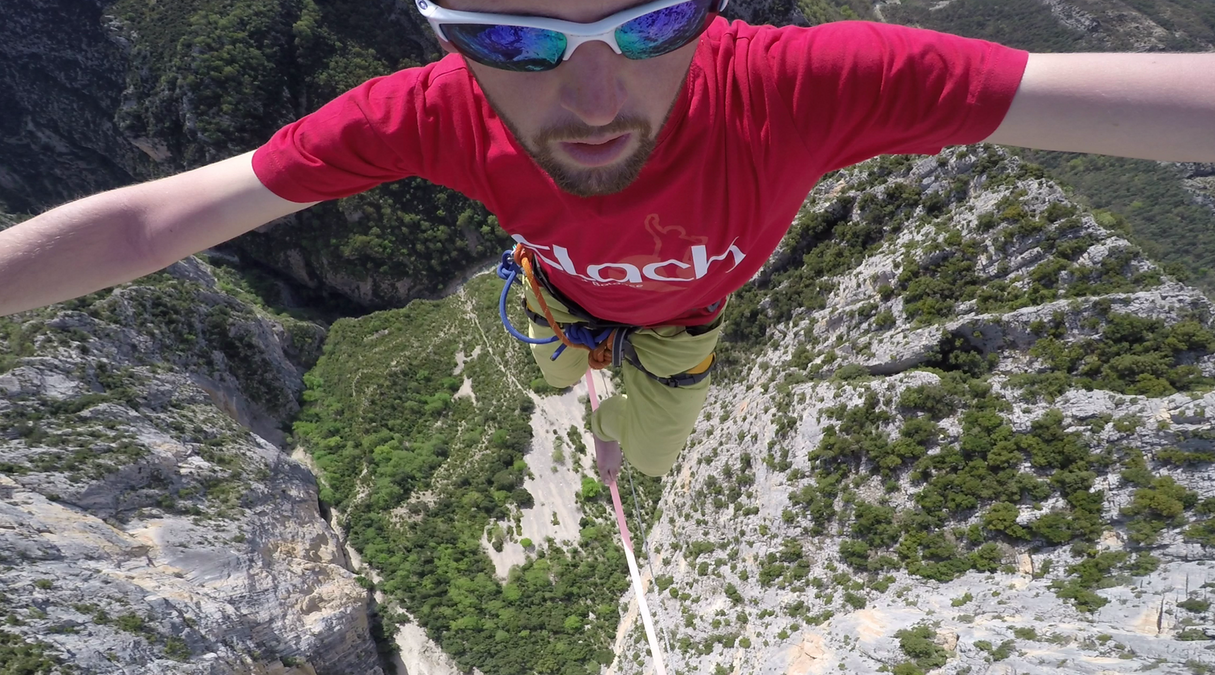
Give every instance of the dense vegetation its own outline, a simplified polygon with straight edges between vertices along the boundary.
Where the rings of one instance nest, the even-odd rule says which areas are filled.
[[[1106,14],[1115,15],[1125,10],[1118,4],[1098,0],[1069,3],[1097,19],[1097,24],[1084,31],[1066,25],[1055,16],[1047,5],[1030,0],[954,0],[947,4],[926,0],[905,0],[885,6],[882,11],[887,20],[986,39],[1037,52],[1072,52],[1106,50],[1135,51],[1142,36],[1138,34],[1134,20],[1110,21],[1105,26],[1100,21]],[[1125,4],[1148,20],[1164,28],[1167,33],[1156,37],[1165,41],[1159,47],[1169,51],[1203,51],[1215,41],[1215,8],[1203,0],[1131,0]]]
[[[62,660],[51,655],[51,651],[46,644],[35,641],[29,641],[18,635],[0,630],[0,673],[7,675],[59,675],[76,671],[69,666],[62,665]]]
[[[1028,159],[1045,167],[1052,177],[1075,188],[1082,198],[1096,208],[1105,209],[1123,216],[1129,225],[1136,241],[1156,260],[1167,265],[1171,272],[1181,274],[1190,282],[1211,293],[1215,290],[1215,213],[1211,208],[1197,203],[1181,184],[1179,169],[1173,166],[1140,160],[1068,153],[1057,153],[1025,150],[1018,153]]]
[[[522,541],[521,509],[533,507],[533,496],[522,486],[530,471],[524,457],[532,442],[531,414],[535,406],[530,390],[541,374],[525,350],[494,322],[499,280],[487,274],[471,280],[460,294],[440,302],[416,301],[404,309],[335,322],[318,365],[307,376],[306,408],[295,425],[295,436],[309,448],[323,475],[322,499],[343,511],[351,542],[382,578],[381,588],[464,667],[497,673],[593,673],[613,659],[608,643],[619,621],[618,598],[628,588],[627,568],[604,503],[607,494],[596,479],[584,474],[579,498],[583,513],[579,542],[535,541],[526,563],[513,569],[505,583],[497,578],[483,542],[501,550],[504,541]],[[650,512],[657,497],[658,480],[641,480],[642,512]],[[567,433],[574,456],[586,456],[579,429]],[[475,397],[453,396],[467,377]],[[405,617],[389,614],[386,628]]]
[[[1036,52],[1067,52],[1082,51],[1095,47],[1084,33],[1064,26],[1055,18],[1047,5],[1031,0],[957,0],[934,10],[934,3],[912,0],[883,8],[883,15],[892,22],[923,27],[970,37],[980,38]]]
[[[942,236],[915,251],[904,252],[899,276],[878,288],[881,303],[901,296],[905,316],[919,326],[955,318],[958,306],[971,302],[982,312],[1008,311],[1061,299],[1087,297],[1151,287],[1162,282],[1158,271],[1136,272],[1130,262],[1138,255],[1130,247],[1110,254],[1096,264],[1081,264],[1080,257],[1097,241],[1074,207],[1059,202],[1035,215],[1020,204],[1027,193],[1022,187],[1008,191],[991,211],[976,215],[976,231],[966,235],[952,226],[950,207],[978,192],[1043,177],[1043,168],[1013,159],[994,148],[986,148],[966,169],[948,174],[949,189],[927,192],[910,181],[891,180],[907,173],[913,160],[907,157],[883,157],[863,165],[864,180],[854,181],[849,191],[824,204],[812,203],[799,214],[776,256],[758,277],[734,295],[728,309],[721,363],[727,368],[742,361],[768,340],[772,329],[799,314],[823,308],[842,274],[856,267],[863,259],[896,239],[908,224],[930,225]],[[1012,274],[1006,269],[992,278],[979,274],[980,264],[1036,247],[1050,257],[1027,274]],[[856,309],[860,324],[880,332],[896,324],[888,308],[879,313],[877,302]],[[1129,228],[1124,219],[1099,211],[1094,218],[1100,225],[1126,233]],[[937,163],[943,167],[969,156],[966,150],[941,155]]]
[[[811,25],[840,20],[873,19],[872,8],[873,2],[869,0],[796,0],[796,8],[807,23]],[[783,16],[775,16],[768,19],[777,23],[784,23]],[[772,9],[776,12],[787,11],[779,3]]]
[[[1112,570],[1138,576],[1155,570],[1148,549],[1166,528],[1178,528],[1194,519],[1188,537],[1201,541],[1212,506],[1168,477],[1153,473],[1148,464],[1166,469],[1186,453],[1156,453],[1150,458],[1122,443],[1094,444],[1081,433],[1065,430],[1063,413],[1052,409],[1032,423],[1029,433],[1015,433],[1006,417],[1012,407],[985,379],[955,371],[938,371],[940,383],[907,389],[893,406],[886,406],[870,391],[863,407],[829,409],[827,417],[837,420],[811,457],[817,468],[813,481],[791,495],[792,504],[814,523],[812,532],[827,533],[838,523],[848,536],[839,546],[842,558],[857,570],[872,572],[897,569],[944,582],[971,570],[994,571],[1003,568],[1003,544],[1049,548],[1070,543],[1081,560],[1067,570],[1073,576],[1054,582],[1059,597],[1073,599],[1080,609],[1092,610],[1106,602],[1092,591],[1109,583]],[[1102,513],[1105,494],[1094,486],[1100,477],[1118,470],[1122,480],[1136,486],[1131,505],[1121,511],[1131,541],[1144,549],[1133,559],[1124,552],[1100,554],[1093,544],[1106,526]],[[885,499],[869,503],[853,492],[852,476],[863,475],[867,467],[889,478],[905,474],[918,486],[912,509],[896,509]],[[957,415],[962,434],[946,443],[937,420]],[[1140,422],[1131,419],[1098,420],[1102,428],[1113,423],[1128,440]],[[1036,511],[1038,516],[1024,523],[1022,513]],[[899,430],[895,438],[884,431],[894,423]],[[891,481],[887,490],[899,490],[899,482]],[[977,515],[978,523],[959,527]]]

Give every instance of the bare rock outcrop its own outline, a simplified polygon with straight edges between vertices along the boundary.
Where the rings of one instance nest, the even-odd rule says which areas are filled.
[[[0,613],[9,617],[5,630],[40,644],[78,672],[273,673],[378,673],[380,662],[369,632],[368,593],[347,568],[341,543],[318,511],[317,484],[310,472],[250,428],[272,435],[296,408],[304,362],[291,358],[315,351],[324,332],[317,326],[270,315],[223,293],[209,267],[193,260],[162,274],[78,301],[4,319],[6,339],[0,345],[0,529]]]
[[[1211,669],[1211,507],[1215,505],[1215,392],[1215,305],[1201,293],[1167,278],[1133,246],[1024,165],[996,150],[912,160],[881,160],[847,170],[815,190],[787,248],[761,277],[760,317],[773,317],[771,334],[732,381],[718,381],[699,426],[667,484],[650,539],[650,562],[660,590],[648,603],[665,638],[667,667],[676,672],[727,672],[746,675],[830,672],[916,672],[1099,673],[1160,667],[1171,673]],[[644,673],[651,663],[638,620],[628,611],[612,673]],[[793,271],[801,257],[817,265],[814,248],[802,247],[797,232],[811,232],[838,264],[834,277],[809,279]],[[789,310],[789,298],[815,297],[803,289],[812,283],[824,306]],[[877,232],[852,259],[840,249],[865,232]],[[1001,490],[1006,483],[1024,484],[1028,492]]]

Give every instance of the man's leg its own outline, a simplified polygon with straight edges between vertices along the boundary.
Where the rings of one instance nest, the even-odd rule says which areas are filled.
[[[554,361],[550,357],[560,345],[560,341],[543,345],[530,345],[531,352],[549,385],[559,388],[572,386],[587,372],[589,352],[569,347]],[[618,442],[606,441],[597,436],[593,439],[596,455],[596,466],[604,483],[612,483],[618,475],[622,462],[622,455]],[[576,318],[569,314],[563,305],[545,293],[544,298],[550,312],[559,323],[575,322]],[[529,336],[535,339],[551,337],[556,334],[550,328],[529,321]],[[540,305],[530,288],[525,288],[526,298],[533,311],[540,312]]]
[[[624,454],[637,469],[650,476],[663,475],[671,469],[693,428],[707,397],[711,377],[691,386],[670,387],[660,383],[629,364],[624,364],[623,373],[625,395],[612,396],[601,403],[598,411],[592,418],[592,430],[596,437],[619,442]],[[631,338],[639,359],[649,372],[663,377],[684,373],[703,363],[715,350],[720,326],[700,335],[690,335],[683,327],[660,327],[636,332]]]
[[[627,363],[623,366],[624,394],[606,398],[592,417],[591,426],[595,439],[597,467],[605,481],[614,480],[620,470],[621,452],[642,472],[652,476],[663,475],[671,469],[693,428],[706,399],[711,377],[687,387],[667,387]],[[701,365],[714,353],[720,332],[720,318],[716,327],[694,336],[682,327],[670,326],[637,331],[630,338],[639,359],[649,372],[665,377],[684,373]],[[560,388],[574,385],[587,371],[587,351],[567,348],[556,361],[549,359],[560,343],[530,346],[532,353],[549,385]],[[563,305],[545,293],[544,298],[553,318],[561,323],[576,322]],[[535,338],[554,336],[552,329],[529,322],[529,336]],[[540,305],[530,288],[525,288],[526,299],[534,311],[540,311]]]
[[[531,352],[548,384],[559,389],[568,387],[578,382],[588,368],[588,352],[581,349],[568,348],[554,361],[551,356],[562,343],[556,342],[540,345],[529,345]],[[545,300],[555,319],[560,323],[576,321],[575,317],[567,313],[562,306],[546,295]],[[551,327],[541,326],[529,320],[529,338],[540,339],[556,336]],[[529,287],[526,291],[526,297],[530,307],[537,312],[541,311],[539,305]]]

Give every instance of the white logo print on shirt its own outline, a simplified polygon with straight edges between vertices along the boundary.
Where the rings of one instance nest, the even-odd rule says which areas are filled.
[[[550,246],[535,244],[526,240],[522,235],[512,234],[512,238],[518,243],[530,249],[550,267],[561,270],[570,275],[591,282],[603,284],[641,284],[645,279],[662,282],[689,282],[705,278],[713,264],[733,257],[733,266],[726,272],[734,270],[747,256],[735,245],[737,240],[732,241],[723,254],[710,256],[705,245],[691,245],[691,264],[673,258],[640,266],[625,262],[611,262],[587,264],[581,271],[571,258],[568,249],[558,244]],[[686,270],[691,268],[693,276],[669,276],[680,274],[680,270]],[[554,259],[545,256],[544,252],[550,252]]]

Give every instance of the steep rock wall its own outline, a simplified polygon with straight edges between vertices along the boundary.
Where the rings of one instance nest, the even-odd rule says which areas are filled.
[[[208,266],[193,259],[152,277],[77,301],[4,319],[0,353],[0,558],[6,562],[0,577],[0,611],[8,616],[7,631],[48,644],[59,659],[83,672],[251,673],[255,672],[378,673],[378,654],[369,634],[368,593],[347,569],[338,539],[318,512],[316,479],[303,467],[234,419],[277,433],[277,425],[296,410],[303,366],[287,357],[316,349],[324,332],[316,326],[269,316],[223,293]]]
[[[762,673],[895,672],[1104,673],[1112,668],[1209,669],[1211,540],[1207,536],[1215,455],[1213,306],[1203,294],[1167,279],[1122,238],[1077,207],[1054,185],[1003,153],[948,151],[938,158],[875,161],[843,172],[816,189],[783,249],[760,278],[758,294],[736,297],[739,306],[758,301],[756,320],[771,319],[767,334],[711,392],[702,420],[666,485],[650,541],[650,605],[663,634],[668,668],[676,672]],[[1153,376],[1110,352],[1117,344],[1141,356],[1155,350],[1153,338],[1121,333],[1131,323],[1175,335],[1193,329],[1200,338],[1167,346],[1172,361],[1156,374],[1179,385],[1147,386]],[[613,673],[646,673],[651,661],[635,611],[625,612]],[[1178,496],[1167,518],[1146,503],[1167,493]],[[823,276],[798,274],[824,260],[845,260]]]
[[[6,19],[0,26],[0,85],[6,93],[0,100],[0,207],[17,212],[34,212],[70,199],[129,183],[148,158],[118,129],[115,118],[122,105],[129,45],[106,26],[103,1],[57,2],[49,0],[16,0],[6,4]]]

